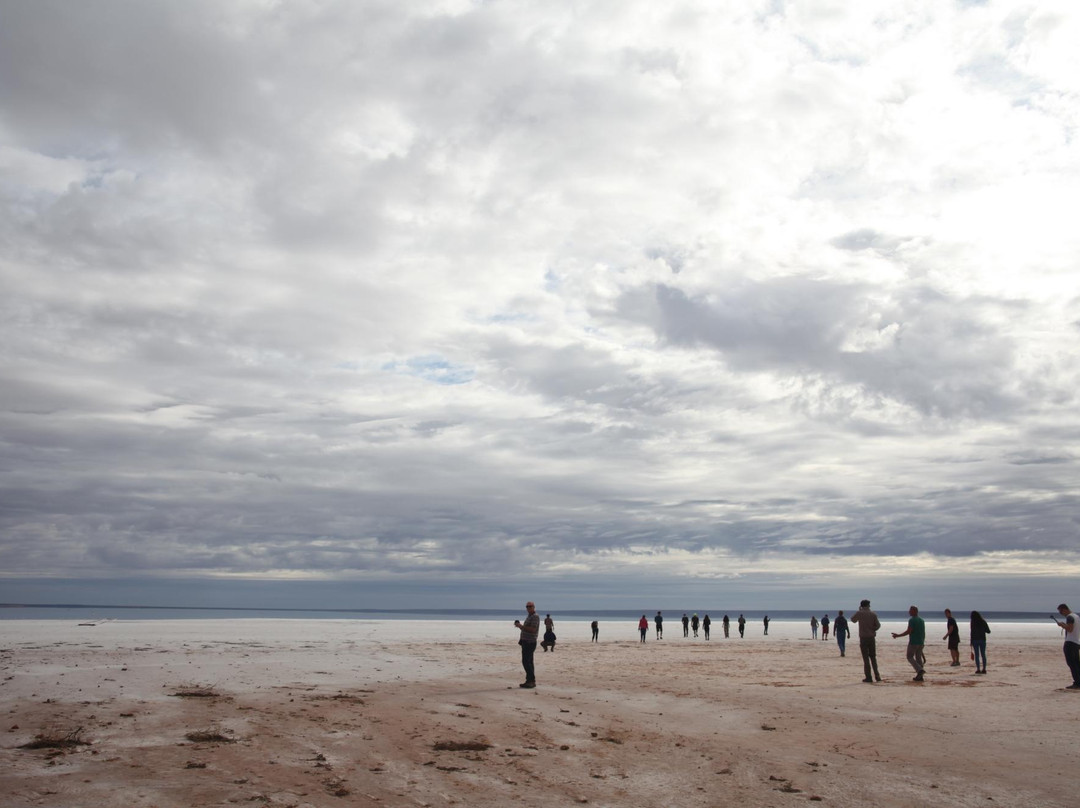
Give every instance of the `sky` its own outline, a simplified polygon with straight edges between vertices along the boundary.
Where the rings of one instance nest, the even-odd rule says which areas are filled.
[[[709,2],[451,0],[87,2],[0,0],[0,600],[197,599],[200,585],[250,606],[284,591],[333,593],[334,606],[493,605],[544,595],[568,604],[679,606],[682,596],[772,608],[889,592],[885,609],[949,595],[987,607],[1044,609],[1078,593],[1080,505],[1080,144],[1080,6],[1070,1],[852,0]]]

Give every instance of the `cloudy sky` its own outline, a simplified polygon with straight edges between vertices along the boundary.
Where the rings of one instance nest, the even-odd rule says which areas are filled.
[[[0,578],[16,581],[323,580],[394,603],[392,592],[434,592],[483,608],[484,591],[551,592],[582,603],[597,593],[629,604],[643,590],[677,608],[680,588],[782,601],[830,591],[920,591],[960,589],[997,607],[1057,604],[1080,572],[1080,226],[1080,7],[1070,0],[733,2],[426,0],[182,2],[0,0]]]

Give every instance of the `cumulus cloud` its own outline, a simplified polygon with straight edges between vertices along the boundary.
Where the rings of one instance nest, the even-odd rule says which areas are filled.
[[[257,575],[475,580],[535,572],[555,577],[756,574],[784,557],[813,570],[878,560],[900,575],[926,557],[960,561],[1069,549],[1075,536],[1077,274],[1078,110],[1074,36],[1080,17],[1068,4],[936,3],[737,4],[385,2],[135,4],[100,1],[5,3],[0,14],[0,377],[0,572],[15,575]]]

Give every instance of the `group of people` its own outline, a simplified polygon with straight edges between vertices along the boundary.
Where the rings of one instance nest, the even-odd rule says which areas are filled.
[[[711,639],[711,629],[712,621],[707,612],[701,619],[696,612],[691,616],[684,612],[681,619],[683,630],[683,637],[688,638],[692,630],[694,639],[699,637],[699,627],[703,633],[706,640]],[[664,619],[662,611],[658,611],[654,618],[653,622],[656,640],[663,639],[663,627]],[[638,623],[641,643],[646,642],[649,625],[648,617],[643,613]],[[725,639],[729,637],[731,622],[729,616],[725,614],[721,622]],[[740,613],[737,624],[740,637],[744,637],[746,621],[744,616]],[[768,634],[768,616],[765,620],[765,633]],[[595,620],[593,624],[595,630],[596,624]]]
[[[881,682],[876,653],[876,636],[882,623],[865,598],[850,619],[858,628],[865,683]],[[1059,620],[1054,616],[1055,623],[1065,632],[1064,655],[1073,681],[1067,689],[1080,691],[1080,618],[1063,602],[1058,607]],[[536,688],[534,655],[539,635],[540,619],[532,601],[526,604],[527,615],[524,621],[515,620],[514,625],[520,632],[519,641],[526,680],[519,687],[529,689]],[[906,631],[891,633],[894,639],[908,637],[906,657],[915,672],[914,681],[923,681],[925,674],[925,656],[926,626],[917,606],[911,605]],[[986,637],[992,630],[979,612],[973,610],[970,614],[969,638],[977,674],[986,674]],[[951,658],[951,666],[960,666],[959,650],[960,644],[959,627],[950,609],[945,609],[946,632],[942,639],[946,641]],[[850,636],[848,621],[841,609],[831,625],[842,657],[846,655],[846,641]],[[685,638],[692,625],[695,638],[700,625],[709,640],[711,621],[707,613],[701,621],[695,613],[691,618],[684,613],[682,620]],[[554,622],[549,613],[544,620],[545,630],[542,646],[546,652],[555,648]],[[650,623],[644,613],[639,621],[640,641],[645,643]],[[663,637],[663,613],[658,611],[654,621],[657,640]],[[829,619],[826,614],[821,621],[823,639],[827,638]],[[599,624],[594,620],[591,625],[593,642],[598,642]],[[740,637],[744,636],[745,618],[740,614],[738,624]],[[722,621],[725,638],[731,622],[725,614]],[[818,624],[816,616],[811,618],[811,629],[816,639]],[[764,616],[764,634],[768,634],[769,616]]]

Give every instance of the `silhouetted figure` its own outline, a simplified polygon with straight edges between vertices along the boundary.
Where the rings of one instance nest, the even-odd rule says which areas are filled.
[[[975,674],[986,674],[986,637],[991,632],[988,625],[979,612],[973,610],[970,615],[970,643],[973,650],[975,664],[977,669]]]
[[[869,599],[863,599],[859,609],[852,617],[852,622],[858,624],[859,630],[860,649],[864,666],[864,683],[881,682],[881,677],[878,671],[876,656],[876,633],[881,627],[879,618],[870,608],[870,603]],[[871,678],[871,668],[873,672],[873,678]]]
[[[848,623],[844,615],[843,610],[839,610],[833,625],[833,632],[840,651],[841,657],[845,656],[846,645],[846,641],[850,636],[850,631],[848,627]]]

